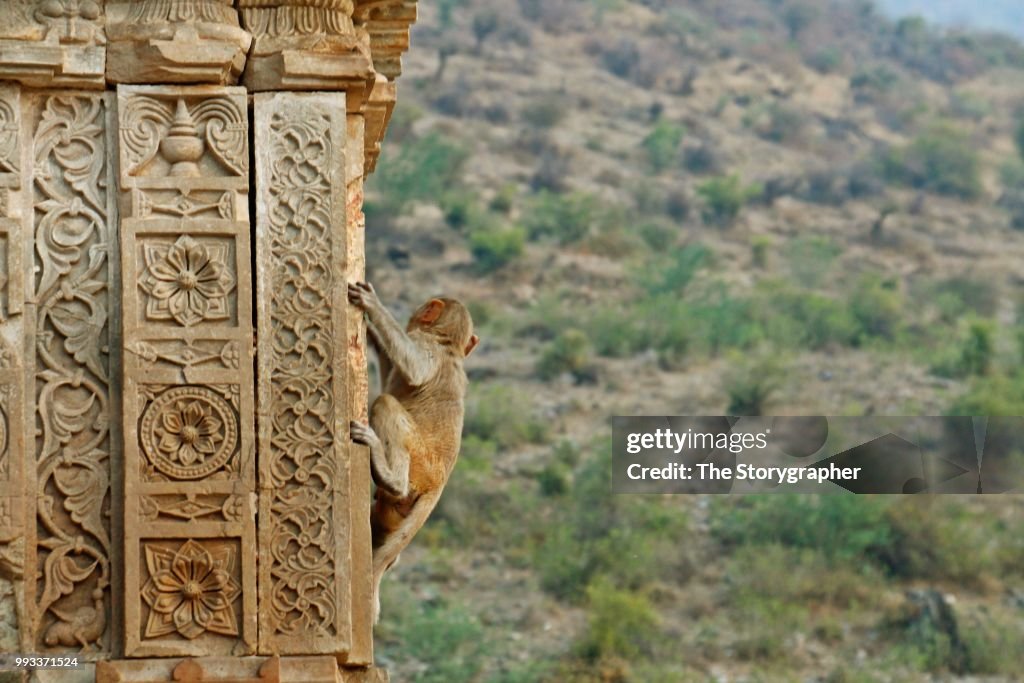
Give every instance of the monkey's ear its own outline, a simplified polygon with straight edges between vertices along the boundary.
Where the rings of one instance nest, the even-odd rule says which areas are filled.
[[[425,304],[421,313],[419,316],[418,321],[425,324],[432,324],[438,320],[446,304],[441,299],[432,299]]]
[[[467,357],[470,355],[479,343],[480,339],[477,335],[473,334],[465,349],[464,356]]]

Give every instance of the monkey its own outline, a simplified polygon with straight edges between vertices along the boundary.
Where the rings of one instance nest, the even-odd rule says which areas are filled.
[[[369,447],[371,474],[376,487],[371,511],[374,623],[379,619],[379,586],[384,573],[390,569],[435,508],[459,455],[464,415],[464,402],[468,381],[463,364],[479,343],[468,308],[456,299],[440,297],[428,300],[414,312],[404,330],[382,303],[371,284],[361,282],[348,284],[348,300],[366,314],[368,338],[377,351],[382,391],[370,407],[369,424],[350,421],[351,440]]]

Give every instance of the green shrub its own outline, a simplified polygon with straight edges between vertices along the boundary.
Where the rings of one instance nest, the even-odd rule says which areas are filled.
[[[661,294],[682,294],[696,275],[711,259],[711,251],[700,243],[675,248],[654,263],[647,262],[637,276],[649,294],[653,296]]]
[[[885,512],[889,504],[882,498],[859,496],[835,495],[776,494],[767,496],[714,500],[711,508],[710,523],[712,537],[729,546],[777,544],[794,548],[817,549],[829,560],[855,567],[866,560],[880,548],[892,543],[893,535]]]
[[[510,183],[503,186],[495,195],[491,200],[489,206],[490,210],[502,214],[508,215],[512,211],[517,193],[517,188],[515,184]]]
[[[843,64],[843,53],[838,48],[833,46],[819,49],[812,54],[807,59],[808,66],[824,74],[832,73],[838,70]]]
[[[607,657],[620,657],[628,661],[650,655],[660,632],[656,610],[646,597],[638,593],[621,590],[606,579],[599,579],[587,587],[588,614],[586,632],[578,646],[580,653],[592,661]]]
[[[820,9],[813,4],[801,2],[795,2],[785,7],[782,14],[782,20],[789,33],[790,39],[795,40],[812,22],[816,20],[820,13]]]
[[[734,175],[715,177],[703,182],[697,187],[697,193],[703,200],[705,205],[702,211],[702,218],[706,224],[726,225],[734,221],[745,204],[762,193],[762,188],[758,185],[744,185],[739,176]]]
[[[859,336],[861,340],[876,338],[891,340],[895,337],[903,318],[903,302],[896,282],[873,275],[867,275],[860,280],[851,294],[849,303],[851,311],[859,327]]]
[[[773,240],[769,237],[764,235],[759,235],[751,238],[751,258],[753,265],[757,268],[763,270],[768,268],[769,252],[773,244]]]
[[[1012,375],[997,375],[975,380],[967,392],[953,402],[949,411],[949,415],[974,416],[1024,416],[1024,378],[1019,374]]]
[[[408,142],[400,146],[388,146],[381,158],[374,176],[374,184],[392,205],[400,209],[412,201],[435,201],[454,185],[469,154],[466,148],[435,132]]]
[[[789,143],[800,139],[807,124],[807,117],[801,110],[773,102],[767,109],[765,119],[755,125],[757,133],[765,139],[778,143]]]
[[[906,147],[890,151],[883,159],[883,165],[886,175],[893,181],[905,183],[915,188],[946,195],[969,199],[977,198],[982,190],[979,156],[975,146],[968,135],[953,126],[943,124],[934,126],[917,137]]]
[[[545,466],[538,475],[538,483],[541,495],[548,497],[560,496],[564,494],[569,490],[570,486],[569,472],[565,465],[556,461],[550,461]]]
[[[780,348],[801,349],[819,349],[834,345],[853,345],[858,339],[858,324],[846,303],[815,292],[808,292],[795,289],[783,283],[765,282],[759,286],[757,311],[765,336]]]
[[[738,353],[732,355],[730,365],[724,374],[724,387],[729,399],[727,414],[738,416],[754,416],[764,414],[768,402],[780,387],[784,376],[783,365],[774,352],[767,351],[748,357]]]
[[[539,571],[542,587],[559,599],[577,602],[584,597],[586,587],[600,576],[606,577],[624,590],[638,590],[671,571],[684,579],[680,543],[687,535],[688,523],[685,513],[677,508],[669,508],[663,500],[643,497],[633,498],[612,495],[610,479],[610,444],[603,440],[595,444],[597,454],[584,461],[577,470],[557,516],[544,522],[544,536],[536,551],[532,565]]]
[[[386,652],[392,641],[401,641],[396,651],[402,655],[426,666],[415,678],[423,683],[446,683],[475,680],[481,671],[489,655],[490,644],[485,637],[485,629],[477,618],[462,606],[446,604],[442,602],[423,602],[404,590],[400,600],[390,601],[385,595],[384,602],[390,606],[392,602],[400,607],[395,611],[386,608],[379,638]],[[389,592],[399,590],[392,587]]]
[[[960,363],[963,372],[969,375],[983,375],[988,374],[992,367],[994,352],[995,325],[990,321],[977,320],[969,325],[967,337],[962,347]]]
[[[649,162],[654,171],[661,172],[675,163],[684,134],[684,128],[665,120],[660,120],[645,138],[642,143]]]
[[[569,107],[564,96],[551,93],[530,101],[522,110],[522,119],[532,127],[548,129],[554,127],[563,120]]]
[[[892,575],[908,579],[949,580],[968,585],[982,585],[987,577],[997,576],[1004,571],[997,546],[991,542],[995,530],[989,511],[973,511],[954,498],[942,497],[931,500],[909,497],[899,500],[885,512],[884,526],[889,529],[890,541],[873,549],[873,553]]]
[[[545,191],[538,194],[527,207],[523,217],[523,224],[530,239],[553,237],[561,244],[573,243],[588,235],[596,224],[600,209],[596,199],[590,195],[579,193],[560,195]]]
[[[474,193],[464,190],[453,190],[442,195],[439,204],[448,225],[456,230],[462,231],[472,224],[479,221],[481,211]]]
[[[485,272],[494,271],[517,258],[523,253],[525,242],[525,234],[523,230],[517,227],[487,227],[477,229],[472,232],[469,239],[471,252],[479,269]]]
[[[543,352],[537,366],[537,372],[540,378],[550,380],[564,373],[568,373],[578,380],[584,379],[592,376],[594,372],[592,364],[592,348],[588,338],[585,333],[577,329],[569,329],[558,336]]]
[[[491,384],[479,388],[475,388],[470,392],[465,416],[465,434],[492,441],[503,450],[526,443],[542,443],[547,437],[547,425],[533,414],[532,402],[529,397],[506,386]]]
[[[662,252],[670,248],[677,237],[678,233],[678,229],[672,224],[662,220],[651,220],[643,223],[637,228],[637,232],[646,245],[654,252]]]

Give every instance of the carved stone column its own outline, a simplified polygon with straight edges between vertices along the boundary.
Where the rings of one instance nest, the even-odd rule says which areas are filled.
[[[124,267],[125,557],[125,635],[127,656],[235,655],[255,653],[257,637],[254,496],[256,488],[254,418],[252,282],[247,193],[249,186],[248,121],[244,88],[118,87],[121,203],[121,243]]]
[[[369,505],[365,496],[351,496],[347,346],[338,342],[349,337],[345,272],[349,258],[346,237],[346,126],[344,93],[318,94],[273,93],[255,96],[255,126],[267,134],[256,143],[257,225],[257,299],[259,303],[260,526],[260,652],[347,654],[352,646],[352,578],[370,567],[352,552],[351,505]]]
[[[21,261],[28,274],[23,319],[27,341],[22,359],[26,366],[24,443],[35,443],[35,455],[24,472],[25,490],[36,493],[31,516],[26,515],[25,599],[28,613],[21,625],[24,649],[33,652],[80,652],[94,658],[115,650],[114,629],[120,627],[112,607],[112,587],[118,585],[120,569],[112,524],[119,511],[112,487],[119,487],[121,440],[118,420],[120,399],[116,338],[120,325],[120,297],[111,140],[112,97],[105,93],[45,92],[30,96],[22,92],[23,155],[23,227],[32,226],[34,239]]]
[[[365,279],[363,181],[373,169],[395,103],[396,83],[415,10],[415,0],[3,0],[0,4],[0,652],[78,655],[91,664],[68,677],[75,682],[212,681],[382,683],[388,674],[373,667],[369,455],[348,439],[348,421],[367,418],[366,341],[362,313],[346,301],[346,282]]]

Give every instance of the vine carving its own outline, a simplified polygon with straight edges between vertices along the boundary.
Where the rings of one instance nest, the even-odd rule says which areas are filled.
[[[36,336],[36,406],[39,429],[36,445],[38,495],[38,568],[34,630],[39,646],[79,648],[85,651],[104,648],[111,577],[110,499],[111,411],[109,341],[111,253],[115,237],[107,221],[104,108],[101,97],[54,96],[45,101],[35,137],[36,251],[38,274],[34,289],[37,303]]]

